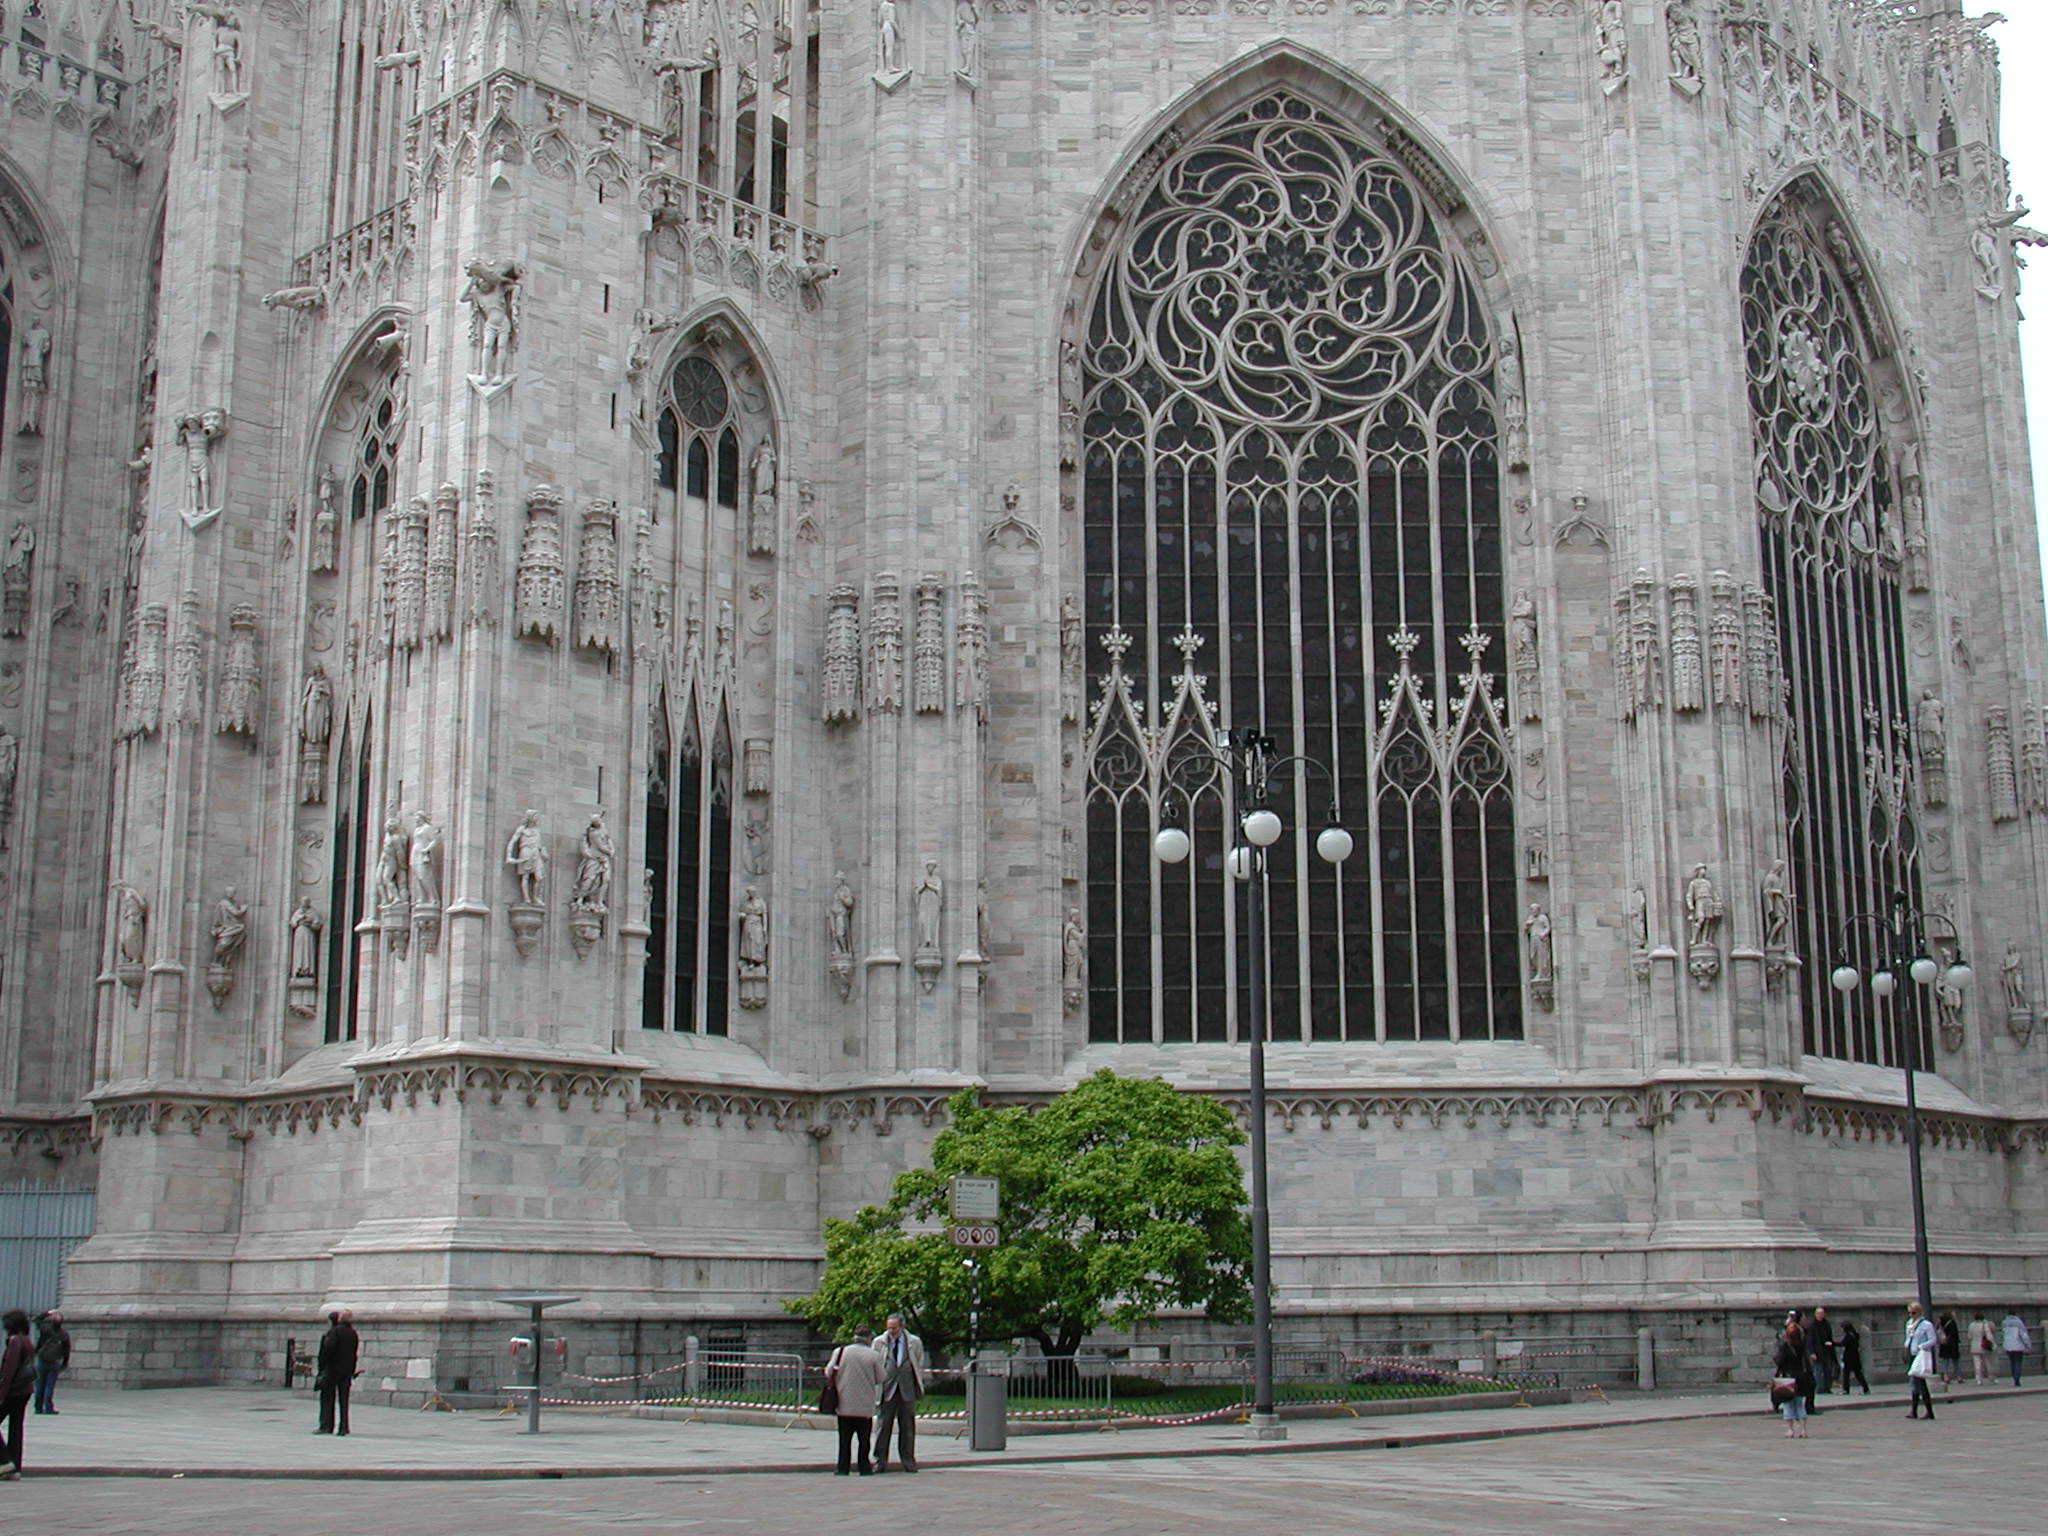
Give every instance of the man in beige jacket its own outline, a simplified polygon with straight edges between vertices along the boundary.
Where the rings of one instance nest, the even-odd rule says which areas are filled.
[[[849,1475],[853,1442],[858,1441],[858,1470],[861,1475],[871,1475],[870,1448],[873,1423],[882,1376],[882,1360],[871,1346],[873,1331],[865,1326],[855,1329],[853,1342],[837,1349],[826,1367],[826,1380],[836,1386],[839,1396],[837,1411],[838,1449],[836,1475]]]
[[[916,1473],[915,1416],[926,1382],[926,1355],[920,1338],[906,1331],[901,1314],[891,1314],[886,1321],[884,1333],[875,1341],[874,1350],[882,1363],[875,1447],[875,1470],[879,1473],[888,1471],[892,1428],[896,1431],[899,1464],[904,1472]]]

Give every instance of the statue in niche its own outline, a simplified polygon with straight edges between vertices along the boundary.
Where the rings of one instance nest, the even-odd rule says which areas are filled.
[[[189,527],[196,531],[212,521],[222,511],[215,501],[214,448],[226,429],[226,412],[216,408],[187,415],[180,420],[176,433],[184,454],[186,505],[180,512]]]
[[[423,809],[413,812],[414,827],[410,840],[410,866],[413,903],[417,906],[437,908],[441,905],[441,868],[443,833]]]
[[[312,569],[316,572],[332,572],[338,567],[339,526],[340,520],[338,506],[340,484],[334,466],[328,465],[323,468],[317,483],[316,498],[317,502],[312,535]]]
[[[940,941],[940,931],[944,900],[944,886],[937,859],[927,859],[923,875],[914,892],[914,902],[917,948],[922,951],[937,952]]]
[[[1538,690],[1539,660],[1536,608],[1527,588],[1517,589],[1511,606],[1509,626],[1509,653],[1518,697],[1520,717],[1526,722],[1540,718]]]
[[[508,842],[505,861],[513,871],[518,882],[520,903],[538,906],[544,902],[548,863],[545,836],[539,825],[540,811],[529,808]]]
[[[17,520],[12,527],[6,547],[4,564],[0,564],[0,636],[19,637],[26,635],[30,612],[33,559],[37,541],[35,532],[26,521]]]
[[[408,841],[399,821],[394,816],[385,822],[376,871],[377,897],[379,906],[394,905],[406,901],[409,859]]]
[[[238,899],[238,887],[230,886],[216,904],[210,932],[213,946],[212,963],[215,967],[230,968],[237,962],[246,943],[248,907]]]
[[[876,21],[878,45],[878,74],[887,76],[904,71],[904,42],[897,0],[878,0],[876,8]]]
[[[232,6],[199,3],[191,6],[189,15],[207,17],[214,22],[213,61],[213,94],[221,96],[237,96],[245,93],[242,36],[239,18]]]
[[[957,59],[956,72],[965,79],[974,80],[979,78],[981,70],[981,15],[977,0],[956,0],[954,23],[957,46]]]
[[[1782,950],[1788,946],[1793,909],[1793,899],[1788,887],[1786,862],[1782,859],[1775,859],[1763,879],[1761,889],[1764,948]]]
[[[1601,66],[1603,91],[1611,96],[1625,84],[1628,76],[1628,45],[1626,7],[1621,0],[1600,0],[1597,23],[1596,44],[1597,56]]]
[[[301,695],[299,726],[302,746],[300,764],[300,799],[303,804],[322,804],[326,797],[326,764],[333,723],[333,699],[332,688],[324,669],[316,664],[308,674]]]
[[[317,980],[319,966],[318,953],[324,920],[309,898],[303,896],[289,918],[290,947],[289,952],[290,977],[294,981]]]
[[[748,544],[750,553],[768,555],[775,554],[777,525],[779,520],[778,462],[772,442],[764,438],[753,453],[751,464],[753,492],[749,507]]]
[[[1532,903],[1524,927],[1527,943],[1529,979],[1533,982],[1544,984],[1554,979],[1553,925],[1547,910],[1539,903]]]
[[[851,960],[853,952],[853,926],[857,903],[855,895],[844,872],[836,873],[835,887],[828,905],[826,918],[830,955],[836,960]]]
[[[1702,45],[1698,23],[1690,0],[1670,0],[1665,9],[1669,40],[1670,69],[1669,75],[1672,85],[1688,96],[1697,95],[1703,87]]]
[[[1949,981],[1945,973],[1937,979],[1934,990],[1935,994],[1939,1035],[1944,1049],[1953,1052],[1959,1050],[1963,1042],[1963,1027],[1962,1016],[1965,1000],[1962,990]]]
[[[764,974],[768,965],[769,947],[768,909],[757,887],[746,886],[739,912],[739,930],[738,953],[742,967],[752,965]]]
[[[146,951],[149,910],[147,902],[135,888],[125,883],[115,887],[116,901],[115,938],[117,960],[124,965],[139,966],[143,963]]]
[[[1061,943],[1063,997],[1067,1012],[1075,1011],[1085,998],[1086,970],[1086,938],[1079,908],[1069,908],[1063,923]]]
[[[607,912],[616,846],[605,822],[605,813],[599,809],[591,815],[582,837],[571,905],[583,911],[602,913]]]
[[[477,378],[491,382],[505,378],[518,331],[518,288],[523,269],[512,261],[477,258],[467,263],[465,270],[468,280],[459,301],[471,305],[470,337],[477,350]]]
[[[1716,942],[1720,923],[1724,914],[1723,904],[1704,864],[1696,864],[1685,889],[1684,902],[1688,926],[1688,943],[1696,947],[1711,946]]]
[[[1632,888],[1628,903],[1628,921],[1632,947],[1640,952],[1649,949],[1649,919],[1647,894],[1642,886]]]
[[[976,952],[985,963],[992,954],[987,881],[985,877],[978,881],[976,912]]]
[[[2017,942],[2008,942],[1999,972],[2008,1009],[2015,1012],[2025,1012],[2029,1006],[2028,992],[2024,964]]]
[[[21,415],[18,436],[39,436],[44,429],[49,388],[49,362],[52,346],[52,335],[39,317],[31,317],[22,332],[18,352],[20,365]]]
[[[1914,717],[1916,745],[1918,749],[1923,801],[1929,807],[1943,806],[1948,802],[1945,724],[1946,720],[1945,704],[1930,686],[1923,689]]]
[[[4,727],[0,727],[0,852],[6,851],[11,845],[11,822],[19,773],[20,751],[20,740]]]

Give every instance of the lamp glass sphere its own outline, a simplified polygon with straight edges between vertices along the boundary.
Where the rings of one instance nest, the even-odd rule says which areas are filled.
[[[1343,863],[1353,852],[1354,840],[1351,834],[1340,825],[1333,824],[1324,828],[1317,837],[1315,846],[1318,854],[1325,862],[1335,865]]]
[[[1896,979],[1889,970],[1881,970],[1874,973],[1870,979],[1871,989],[1874,995],[1880,998],[1889,998],[1896,989]]]
[[[1939,968],[1931,958],[1921,956],[1913,959],[1908,968],[1908,974],[1915,983],[1923,986],[1932,984],[1936,978]]]
[[[1226,861],[1230,874],[1236,879],[1242,881],[1250,879],[1254,869],[1254,848],[1243,844],[1232,847]]]
[[[1245,816],[1242,824],[1244,835],[1249,842],[1258,847],[1267,847],[1277,842],[1283,831],[1283,824],[1278,814],[1268,808],[1259,808]]]
[[[1860,974],[1855,967],[1847,965],[1836,967],[1831,974],[1831,982],[1835,989],[1844,993],[1853,992],[1860,983]]]
[[[1974,981],[1974,972],[1968,964],[1959,959],[1947,969],[1946,980],[1950,985],[1960,990],[1968,987]]]
[[[1180,864],[1187,859],[1191,850],[1191,841],[1187,832],[1179,827],[1169,826],[1161,828],[1155,838],[1155,856],[1164,864]]]

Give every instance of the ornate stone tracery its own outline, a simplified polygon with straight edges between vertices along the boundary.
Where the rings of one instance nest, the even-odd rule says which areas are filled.
[[[1496,679],[1511,660],[1500,578],[1479,578],[1455,541],[1499,528],[1495,347],[1474,285],[1427,190],[1405,163],[1283,89],[1163,153],[1151,189],[1102,273],[1078,373],[1092,713],[1086,746],[1091,887],[1147,870],[1159,893],[1161,958],[1148,975],[1126,968],[1144,927],[1128,904],[1098,890],[1089,929],[1090,1031],[1095,1039],[1229,1038],[1235,1027],[1234,943],[1219,954],[1190,942],[1196,926],[1231,933],[1234,914],[1196,915],[1228,894],[1160,874],[1146,851],[1159,818],[1189,821],[1200,859],[1216,857],[1226,818],[1222,785],[1207,763],[1218,726],[1256,723],[1365,784],[1346,795],[1363,854],[1336,876],[1294,857],[1272,867],[1273,901],[1308,914],[1302,929],[1327,936],[1275,967],[1275,1018],[1315,1038],[1510,1038],[1520,1034],[1521,928],[1511,897],[1517,870],[1508,734]],[[1284,548],[1330,537],[1348,551],[1315,596],[1339,640],[1301,656],[1259,642],[1290,604]],[[1425,908],[1374,890],[1388,859],[1436,863],[1417,830],[1445,818],[1482,854],[1480,883],[1452,886]],[[1419,518],[1449,495],[1469,499],[1467,531],[1409,548],[1398,572],[1352,540],[1373,519]],[[1114,597],[1118,541],[1161,552],[1158,589],[1135,601]],[[1274,565],[1233,589],[1183,548],[1199,536]],[[1349,712],[1270,710],[1299,696],[1355,699]],[[1455,584],[1461,622],[1420,594],[1436,579]],[[1196,654],[1212,659],[1222,688],[1212,704]],[[1265,720],[1245,683],[1267,677]],[[1508,893],[1505,907],[1476,895],[1491,881]],[[1164,1006],[1168,988],[1194,1005]]]

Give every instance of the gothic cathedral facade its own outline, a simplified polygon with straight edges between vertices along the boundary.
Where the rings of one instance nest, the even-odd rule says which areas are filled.
[[[424,1393],[487,1369],[506,1291],[579,1294],[590,1338],[649,1328],[767,1338],[818,1273],[821,1231],[919,1158],[960,1085],[1026,1103],[1107,1065],[1246,1106],[1247,969],[1265,955],[1278,1319],[1320,1337],[1411,1320],[1737,1318],[1797,1299],[1892,1305],[1913,1268],[1901,1084],[1917,1063],[1935,1274],[1944,1294],[1997,1306],[2048,1300],[2048,632],[2034,538],[2015,337],[2021,217],[1997,144],[1996,50],[1947,0],[255,0],[4,0],[0,63],[0,1126],[15,1182],[96,1189],[96,1232],[70,1257],[66,1292],[102,1381],[252,1380],[290,1328],[343,1303],[405,1345],[390,1387]],[[1279,779],[1261,933],[1227,872],[1238,811],[1213,754],[1245,729],[1308,761]],[[1933,983],[1836,991],[1911,950],[1937,961]],[[1326,817],[1354,840],[1341,866],[1311,852]],[[1165,826],[1188,833],[1185,864],[1153,856]]]

